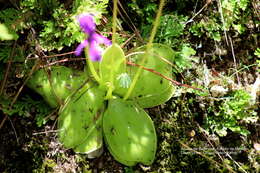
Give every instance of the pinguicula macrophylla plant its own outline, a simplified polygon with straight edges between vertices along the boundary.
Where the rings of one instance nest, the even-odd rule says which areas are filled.
[[[77,56],[85,47],[85,53],[87,58],[89,71],[83,72],[78,72],[65,67],[51,67],[51,75],[47,76],[44,69],[38,70],[29,81],[27,85],[43,96],[46,101],[53,106],[60,105],[58,121],[58,134],[60,142],[67,148],[71,148],[76,152],[87,154],[89,158],[97,157],[102,153],[103,143],[103,139],[110,152],[116,160],[125,165],[132,166],[138,163],[149,165],[154,162],[157,145],[157,140],[155,128],[153,122],[150,117],[143,108],[153,107],[164,103],[171,97],[174,91],[174,87],[171,82],[161,77],[143,69],[140,67],[145,67],[153,70],[169,78],[172,78],[172,68],[164,61],[173,61],[174,53],[172,49],[164,45],[152,43],[160,18],[164,0],[161,0],[149,42],[147,45],[136,49],[136,54],[127,60],[124,52],[115,40],[117,7],[117,0],[114,0],[112,46],[108,39],[96,33],[95,29],[96,27],[93,18],[90,14],[84,14],[78,18],[81,29],[88,35],[87,39],[78,46],[76,50]],[[103,53],[98,49],[101,43],[109,45]],[[133,61],[141,66],[138,67],[126,65],[126,61]],[[93,61],[96,61],[95,66],[93,65]],[[137,52],[146,52],[141,54]],[[62,90],[66,92],[59,92]]]

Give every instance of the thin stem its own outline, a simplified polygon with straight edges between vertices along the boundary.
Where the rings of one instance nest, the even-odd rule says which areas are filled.
[[[237,72],[237,63],[234,51],[234,49],[231,37],[229,37],[230,42],[231,46],[232,56],[233,56],[234,66]],[[237,80],[239,85],[241,85],[240,79],[238,73],[236,73]]]
[[[0,94],[1,96],[3,92],[5,87],[6,83],[10,68],[11,68],[11,65],[13,57],[15,51],[16,43],[17,43],[15,40],[15,43],[13,45],[12,51],[8,59],[9,59],[6,70],[3,81],[1,82],[0,83],[1,84],[0,89]]]
[[[114,71],[112,70],[111,74],[110,72],[110,77],[108,87],[107,93],[105,99],[111,99],[112,97],[112,93],[114,89],[114,79],[113,81],[114,77]],[[112,62],[111,62],[113,65],[113,59],[112,57]]]
[[[229,46],[228,37],[227,36],[227,32],[225,20],[223,14],[221,1],[219,0],[218,1],[218,6],[221,18],[222,24],[223,22],[223,27],[225,38],[227,45],[228,46]]]
[[[29,73],[28,77],[26,78],[22,85],[19,89],[12,101],[9,107],[7,108],[10,110],[11,110],[14,104],[18,98],[22,90],[29,79],[39,66],[40,65],[40,61],[38,60],[37,60]],[[1,129],[7,119],[9,119],[11,121],[8,116],[7,114],[6,114],[0,125],[0,129]]]
[[[157,13],[156,18],[153,25],[154,25],[152,29],[151,35],[150,36],[149,41],[147,45],[147,50],[149,50],[151,48],[156,32],[159,25],[161,14],[162,16],[162,11],[164,4],[165,0],[161,0],[160,2],[159,9]]]
[[[238,70],[235,70],[237,71],[230,75],[230,77],[231,77],[237,74],[245,69],[249,69],[248,68],[253,66],[257,66],[259,64],[253,64],[246,66]]]
[[[141,67],[145,62],[147,58],[148,52],[151,49],[154,38],[159,24],[161,15],[165,0],[161,0],[160,2],[159,9],[157,13],[156,18],[154,22],[153,28],[150,36],[149,41],[146,48],[146,52],[142,59],[141,64],[140,62]],[[126,94],[123,99],[125,100],[128,99],[132,92],[141,73],[142,69],[140,66],[137,71],[129,88]]]
[[[92,60],[89,58],[86,58],[87,63],[89,66],[90,71],[92,74],[95,80],[99,83],[101,82],[101,80],[97,73],[93,64]],[[88,48],[85,48],[85,53],[86,57],[89,57],[87,56],[88,54]]]
[[[116,26],[117,26],[116,22],[117,18],[117,14],[118,6],[117,7],[118,0],[113,0],[113,15],[112,30],[112,44],[114,45],[116,42]],[[110,81],[105,99],[110,99],[112,96],[112,92],[114,87],[113,84],[113,77],[114,75],[112,70],[112,73],[110,75]],[[111,62],[113,65],[113,59],[112,57],[112,62]]]
[[[113,25],[112,30],[112,43],[115,44],[116,38],[116,25],[117,27],[116,23],[117,17],[117,13],[118,5],[117,7],[118,0],[114,0],[113,3],[113,21],[112,25],[113,23],[112,27]]]
[[[114,87],[113,86],[109,86],[105,99],[108,100],[112,98],[112,93],[114,89],[113,90]]]

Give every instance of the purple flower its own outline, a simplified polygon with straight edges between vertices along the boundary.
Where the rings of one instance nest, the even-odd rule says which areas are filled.
[[[95,23],[92,15],[89,14],[79,15],[78,20],[81,28],[88,36],[88,38],[78,45],[78,46],[75,51],[75,55],[78,56],[79,56],[85,47],[88,46],[89,52],[89,56],[92,61],[100,61],[101,59],[102,50],[99,44],[104,44],[108,46],[111,45],[111,41],[105,37],[95,32],[96,28],[96,24]]]

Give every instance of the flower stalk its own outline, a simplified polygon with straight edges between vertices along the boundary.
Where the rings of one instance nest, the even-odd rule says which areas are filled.
[[[128,99],[132,92],[140,75],[142,70],[141,66],[143,66],[148,56],[148,51],[151,49],[154,38],[159,24],[161,15],[162,15],[162,11],[165,1],[166,0],[161,0],[160,3],[159,8],[157,13],[156,18],[154,22],[153,27],[146,50],[144,55],[140,64],[141,65],[138,69],[129,88],[123,99],[126,100]]]
[[[116,29],[117,23],[116,25],[117,15],[117,11],[118,7],[117,4],[118,0],[113,0],[113,14],[112,29],[112,43],[113,45],[116,44]],[[114,89],[113,81],[114,77],[114,71],[112,71],[112,73],[110,75],[110,82],[106,85],[108,85],[108,88],[107,93],[105,99],[111,99],[112,97],[112,93]],[[114,60],[112,57],[111,62],[112,60],[111,64],[114,64],[113,60]]]
[[[86,58],[86,63],[88,64],[90,72],[91,72],[95,80],[100,84],[101,82],[101,80],[95,69],[93,62],[90,58]],[[88,53],[88,48],[86,48],[85,51],[85,55],[89,54]]]
[[[117,7],[118,0],[114,0],[113,3],[113,16],[112,31],[112,43],[115,44],[116,40],[116,27],[117,13],[118,5]]]

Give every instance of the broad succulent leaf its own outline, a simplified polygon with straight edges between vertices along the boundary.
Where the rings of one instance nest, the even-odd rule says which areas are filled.
[[[141,108],[132,101],[126,101],[119,99],[113,99],[109,101],[108,107],[104,114],[103,121],[103,128],[105,140],[107,144],[108,148],[110,152],[116,160],[128,166],[133,166],[138,163],[142,163],[148,165],[152,164],[155,157],[157,142],[156,134],[153,122],[147,113]]]
[[[116,80],[121,74],[125,73],[126,69],[126,59],[123,51],[119,45],[115,44],[112,45],[106,49],[103,55],[102,60],[100,63],[100,74],[102,82],[106,85],[109,83],[109,85],[114,87],[114,85],[116,85],[117,80]]]
[[[139,104],[140,107],[145,108],[149,108],[160,105],[164,103],[169,100],[172,96],[175,90],[175,87],[173,86],[171,86],[165,89],[166,90],[161,91],[156,94],[140,96],[140,97],[133,98],[134,101]]]
[[[141,74],[129,99],[132,99],[139,103],[141,107],[146,108],[153,107],[162,104],[170,99],[175,91],[174,87],[171,82],[151,72],[146,70],[142,70]],[[149,68],[153,70],[158,72],[167,77],[172,78],[172,67],[163,60],[164,59],[168,61],[172,62],[174,55],[174,51],[169,47],[165,45],[159,44],[153,44],[151,50],[148,51],[148,55],[139,54],[130,60],[139,65],[141,63],[143,56],[147,56],[146,61],[143,65],[144,67]],[[137,71],[138,67],[128,66],[127,71],[132,79]],[[116,94],[123,97],[126,93],[127,89],[117,87],[114,92]],[[142,47],[136,50],[137,52],[141,52],[145,51],[146,47]]]
[[[74,151],[82,153],[86,153],[88,154],[97,150],[99,150],[102,146],[102,119],[104,108],[104,92],[98,89],[98,87],[93,85],[87,84],[74,95],[73,95],[66,100],[66,104],[61,109],[59,115],[58,123],[59,133],[59,139],[63,144],[66,148],[70,148],[74,149]]]
[[[43,69],[41,69],[35,72],[32,76],[27,83],[27,86],[35,91],[42,96],[47,103],[52,107],[56,107],[60,104],[58,104],[58,99],[62,102],[74,91],[87,80],[88,76],[85,73],[78,71],[73,70],[64,66],[59,66],[55,67],[52,67],[49,74],[50,78],[50,81],[48,77],[48,72]]]

